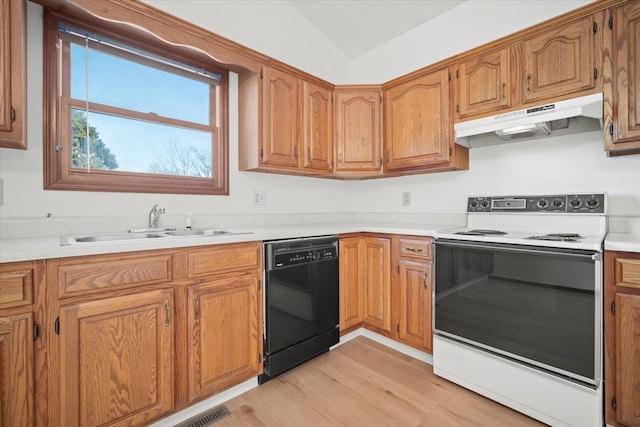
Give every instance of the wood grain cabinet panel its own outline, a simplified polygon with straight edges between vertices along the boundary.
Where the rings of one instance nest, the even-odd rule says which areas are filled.
[[[609,54],[605,56],[605,67],[611,70],[611,82],[605,82],[604,90],[605,104],[605,148],[611,154],[635,154],[640,153],[640,3],[635,1],[625,3],[614,10],[612,17],[613,30],[605,44]]]
[[[390,263],[390,240],[385,238],[376,238],[368,237],[363,239],[363,248],[365,264],[364,275],[364,289],[363,322],[369,325],[386,332],[391,332],[391,286]]]
[[[301,106],[302,93],[301,80],[295,76],[271,67],[264,67],[263,74],[263,95],[262,99],[263,105],[262,111],[264,116],[263,129],[263,140],[261,162],[266,165],[284,166],[298,168],[300,163],[298,149],[299,142],[302,138],[301,130],[302,104]]]
[[[510,62],[511,62],[510,47],[506,47],[500,50],[481,54],[458,65],[456,72],[457,89],[456,94],[456,107],[457,117],[460,118],[497,111],[511,106],[512,91]]]
[[[188,334],[189,338],[188,353],[189,397],[192,401],[205,397],[256,376],[262,373],[262,297],[260,279],[256,274],[210,281],[189,287],[188,296]]]
[[[392,263],[395,267],[392,282],[393,314],[393,322],[396,327],[394,338],[400,342],[429,353],[432,353],[432,272],[431,249],[432,239],[428,237],[416,236],[392,236]]]
[[[75,295],[84,295],[99,292],[112,291],[119,288],[127,288],[144,285],[156,284],[170,281],[172,277],[171,258],[170,254],[156,255],[146,253],[146,255],[136,254],[123,254],[87,257],[81,262],[74,258],[56,260],[50,264],[58,281],[59,297],[65,297]]]
[[[523,41],[524,83],[523,102],[528,103],[548,99],[566,94],[595,88],[596,76],[594,72],[595,67],[594,16],[589,16],[575,22],[540,33]]]
[[[253,269],[258,268],[261,264],[261,242],[253,242],[251,243],[227,244],[208,248],[201,250],[192,250],[187,253],[188,263],[187,278],[206,277],[215,274],[221,274],[246,269]]]
[[[399,304],[398,319],[399,323],[398,334],[399,341],[412,346],[431,353],[432,349],[431,306],[431,264],[405,259],[399,259],[399,279],[398,284],[399,290]]]
[[[23,263],[12,263],[0,265],[0,310],[17,307],[33,305],[34,281],[34,266],[30,261]]]
[[[640,274],[640,253],[605,251],[604,271],[605,275],[604,327],[605,331],[604,347],[605,387],[605,420],[607,424],[616,427],[640,426]]]
[[[617,421],[625,425],[640,426],[640,295],[629,295],[620,293],[615,296],[616,306],[616,399],[617,404],[616,415]]]
[[[35,426],[34,393],[34,350],[32,330],[33,326],[33,315],[28,313],[5,317],[0,317],[0,425],[5,426],[20,427]]]
[[[303,114],[304,134],[303,143],[304,157],[303,168],[333,173],[333,115],[332,92],[325,88],[306,81],[303,81]]]
[[[26,71],[26,2],[22,0],[0,0],[0,147],[26,149]]]
[[[358,177],[377,176],[382,174],[382,92],[380,87],[337,87],[335,91],[335,141],[337,161],[335,171],[337,176],[351,176]]]
[[[364,269],[365,263],[362,239],[358,237],[350,238],[340,239],[339,244],[340,268],[339,270],[340,284],[339,288],[340,294],[340,299],[339,303],[340,307],[340,330],[344,331],[357,326],[361,324],[363,320],[364,290]]]
[[[452,122],[450,118],[449,73],[447,68],[422,76],[385,90],[385,167],[388,171],[415,168],[421,168],[449,162],[450,150],[452,131]]]
[[[58,345],[60,378],[58,391],[60,402],[60,425],[65,426],[121,426],[142,425],[172,410],[174,380],[173,371],[174,345],[173,291],[169,288],[130,295],[83,302],[61,307],[59,313],[60,336]]]

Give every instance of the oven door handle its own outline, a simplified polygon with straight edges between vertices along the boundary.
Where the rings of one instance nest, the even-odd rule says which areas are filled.
[[[601,260],[601,253],[590,251],[581,251],[573,249],[562,250],[550,249],[539,249],[523,248],[517,245],[501,244],[497,244],[493,245],[484,243],[456,242],[448,240],[436,240],[434,244],[446,247],[453,247],[467,249],[475,249],[496,251],[522,253],[542,255],[553,255],[567,257],[588,259],[592,261],[597,261]]]

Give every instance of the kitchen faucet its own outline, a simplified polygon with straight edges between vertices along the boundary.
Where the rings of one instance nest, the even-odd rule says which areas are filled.
[[[154,229],[158,228],[160,216],[165,213],[165,208],[158,208],[159,204],[155,204],[149,213],[148,218],[148,227]]]

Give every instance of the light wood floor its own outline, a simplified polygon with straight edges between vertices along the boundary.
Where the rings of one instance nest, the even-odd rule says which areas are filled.
[[[305,426],[386,426],[390,427],[415,426],[436,426],[440,427],[461,426],[542,426],[537,421],[434,375],[431,366],[364,337],[358,337],[337,348],[226,403],[232,414],[213,425],[217,427],[246,426]]]

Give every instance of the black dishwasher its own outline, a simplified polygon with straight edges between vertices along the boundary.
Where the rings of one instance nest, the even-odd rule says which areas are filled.
[[[260,384],[320,354],[327,352],[330,346],[339,343],[339,274],[338,239],[332,235],[328,237],[310,238],[265,242],[265,311],[264,372],[258,379]]]

